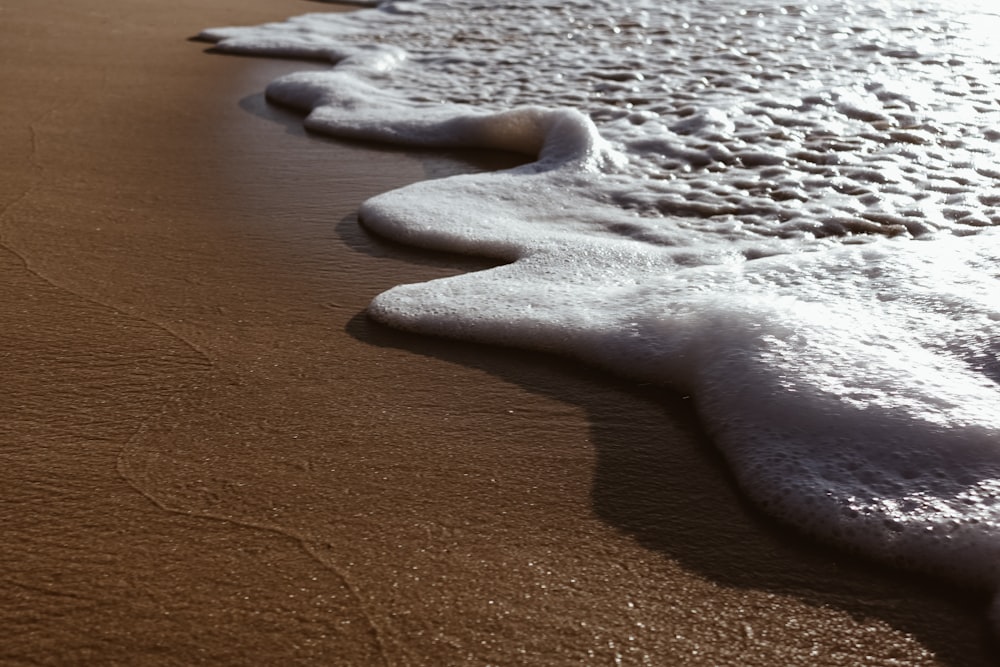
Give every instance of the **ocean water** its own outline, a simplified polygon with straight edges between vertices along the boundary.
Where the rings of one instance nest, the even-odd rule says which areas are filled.
[[[332,68],[289,75],[270,84],[269,99],[307,112],[306,126],[332,135],[419,146],[472,146],[520,151],[535,159],[519,169],[418,183],[366,201],[359,216],[378,234],[417,246],[487,256],[505,262],[495,269],[388,290],[371,303],[369,315],[395,327],[431,334],[552,351],[688,394],[746,494],[775,516],[820,539],[891,563],[996,591],[1000,586],[1000,51],[1000,10],[989,0],[830,0],[775,2],[727,0],[449,1],[399,0],[348,13],[315,13],[264,26],[210,29],[202,34],[224,51],[329,60]]]

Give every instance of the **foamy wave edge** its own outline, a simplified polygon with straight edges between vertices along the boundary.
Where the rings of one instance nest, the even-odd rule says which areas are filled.
[[[502,173],[450,178],[447,185],[421,183],[370,199],[359,211],[366,227],[396,240],[428,248],[489,256],[512,264],[477,274],[394,288],[374,299],[368,312],[375,320],[413,331],[565,353],[644,380],[662,381],[669,375],[674,386],[686,389],[725,379],[707,377],[733,369],[705,359],[694,348],[695,328],[668,345],[653,340],[664,320],[648,321],[637,310],[594,322],[568,304],[564,320],[543,322],[517,313],[524,303],[514,293],[521,284],[536,283],[545,262],[560,256],[561,237],[551,234],[528,245],[516,231],[534,198],[586,174],[611,173],[626,159],[605,141],[589,118],[575,110],[523,107],[492,113],[465,106],[413,102],[373,83],[407,58],[404,50],[389,46],[332,48],[328,42],[284,36],[276,40],[238,28],[205,31],[199,36],[226,52],[328,60],[335,64],[333,71],[296,73],[279,79],[266,88],[269,100],[304,112],[308,129],[341,137],[423,147],[467,147],[512,150],[534,157],[534,162]],[[774,431],[760,433],[758,415],[745,406],[728,406],[730,422],[708,428],[737,472],[745,491],[767,510],[813,535],[908,568],[940,574],[977,586],[997,589],[1000,548],[995,531],[977,532],[963,523],[964,539],[920,536],[916,526],[899,533],[885,522],[902,517],[903,508],[860,502],[862,517],[842,517],[846,505],[838,499],[811,498],[809,506],[797,507],[784,494],[813,486],[815,495],[826,481],[821,473],[795,471],[795,462],[771,460],[750,450],[764,438],[783,437]],[[976,452],[974,459],[996,442],[995,431],[965,433],[957,447]],[[790,321],[772,304],[751,304],[760,308],[746,320],[755,326]],[[781,363],[777,358],[728,360],[747,377],[760,379],[762,362]],[[549,280],[556,281],[572,275],[572,259],[561,258]],[[775,485],[775,472],[761,470],[768,465],[800,477],[791,485]],[[594,332],[616,328],[632,338],[627,346]],[[830,437],[811,423],[808,436],[833,446],[844,436]],[[479,318],[468,316],[484,298],[500,308]],[[714,409],[721,399],[710,391],[698,399],[701,411]],[[475,197],[487,191],[509,194],[487,204],[488,215]],[[639,360],[623,358],[641,340],[650,348]],[[643,262],[624,245],[615,261]],[[934,451],[929,457],[957,478],[962,476]],[[1000,635],[1000,598],[995,598],[991,620]],[[819,428],[837,429],[836,420],[819,419]],[[578,290],[596,282],[575,276]],[[997,234],[986,234],[987,242],[998,248]],[[939,499],[931,499],[925,508],[929,517]],[[571,289],[569,296],[545,295],[565,302],[575,295]],[[717,325],[731,328],[735,323],[723,317]],[[578,337],[572,344],[566,343],[567,330]],[[936,530],[932,520],[927,518],[926,531]],[[783,408],[775,410],[775,417],[787,417]],[[948,503],[944,513],[958,512]],[[993,469],[992,458],[983,469]]]

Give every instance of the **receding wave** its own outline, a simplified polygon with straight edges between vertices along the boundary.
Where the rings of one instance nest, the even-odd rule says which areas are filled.
[[[325,133],[407,145],[499,148],[527,153],[534,161],[512,170],[423,182],[370,199],[360,211],[364,224],[384,235],[418,246],[489,256],[509,263],[490,270],[389,290],[372,301],[370,316],[403,329],[561,353],[691,394],[707,431],[722,450],[747,494],[768,511],[810,533],[878,558],[996,590],[1000,581],[1000,216],[998,149],[1000,63],[989,45],[1000,16],[984,3],[924,3],[919,9],[868,0],[775,5],[687,1],[665,4],[648,0],[623,6],[614,2],[391,2],[349,14],[312,14],[261,27],[213,29],[202,34],[222,50],[331,60],[330,71],[291,74],[268,87],[270,99],[305,111],[307,127]]]

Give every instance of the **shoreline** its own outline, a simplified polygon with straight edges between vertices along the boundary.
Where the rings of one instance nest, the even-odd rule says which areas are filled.
[[[12,102],[0,115],[0,135],[11,154],[0,170],[0,263],[5,361],[3,515],[8,541],[2,553],[5,640],[0,663],[135,662],[154,664],[303,662],[321,664],[591,663],[662,664],[993,664],[982,599],[859,561],[786,532],[745,504],[683,402],[550,356],[412,336],[371,323],[363,314],[369,299],[388,287],[481,268],[488,262],[409,249],[375,238],[356,225],[356,208],[368,197],[422,178],[510,164],[511,157],[467,152],[412,152],[307,136],[297,115],[265,104],[262,88],[279,74],[320,65],[203,53],[206,44],[184,41],[206,27],[255,23],[333,7],[306,2],[228,0],[216,3],[100,0],[85,11],[59,3],[22,0],[4,13],[1,74]]]

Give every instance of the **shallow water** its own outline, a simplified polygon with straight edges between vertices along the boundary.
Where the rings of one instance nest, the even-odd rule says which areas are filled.
[[[366,225],[380,233],[419,246],[483,255],[510,262],[492,270],[390,290],[373,301],[371,316],[404,329],[562,353],[691,394],[704,423],[747,493],[771,513],[817,536],[892,562],[997,589],[1000,557],[1000,334],[1000,160],[1000,51],[992,45],[1000,14],[983,3],[822,2],[770,4],[684,0],[664,8],[653,2],[437,2],[412,0],[348,14],[314,14],[267,26],[210,30],[203,35],[229,51],[330,59],[336,68],[287,76],[268,87],[271,100],[308,111],[307,126],[331,134],[413,145],[497,147],[538,156],[535,162],[513,170],[420,183],[369,200],[360,212]]]

